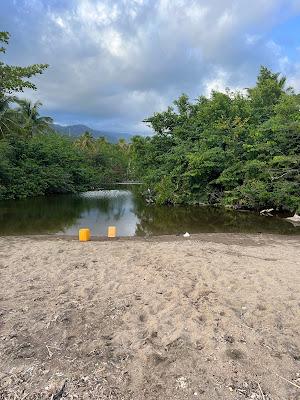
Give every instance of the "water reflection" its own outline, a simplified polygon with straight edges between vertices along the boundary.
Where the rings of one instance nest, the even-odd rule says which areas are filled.
[[[81,214],[77,221],[70,227],[69,227],[58,233],[63,233],[72,235],[77,233],[79,228],[85,226],[89,227],[94,235],[106,235],[108,226],[113,225],[117,227],[118,236],[133,236],[135,233],[135,228],[138,223],[138,219],[133,210],[133,205],[134,201],[132,192],[127,190],[105,190],[98,192],[87,192],[80,196],[81,200],[87,206]]]
[[[137,224],[136,235],[140,236],[156,234],[181,234],[185,232],[193,233],[208,232],[206,233],[222,232],[235,233],[233,232],[248,233],[261,233],[294,234],[300,234],[300,229],[293,226],[288,222],[281,218],[275,217],[264,217],[251,212],[241,212],[226,210],[222,208],[210,207],[172,207],[168,208],[164,207],[137,207],[135,211],[139,218],[139,223]]]
[[[255,233],[259,232],[287,234],[300,234],[300,226],[297,227],[282,219],[274,217],[262,217],[254,213],[244,212],[235,212],[213,207],[181,207],[147,206],[142,198],[138,194],[136,187],[124,190],[104,190],[93,192],[89,192],[79,195],[64,195],[23,200],[0,202],[0,235],[47,234],[47,233],[76,235],[81,227],[89,227],[94,235],[106,235],[108,225],[115,225],[120,236],[136,236],[171,234],[177,234],[187,231],[191,233],[208,232],[234,232]]]

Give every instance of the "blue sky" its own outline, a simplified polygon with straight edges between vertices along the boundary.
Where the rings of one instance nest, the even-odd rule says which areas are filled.
[[[6,0],[1,2],[0,29],[11,32],[11,42],[5,57],[5,62],[25,65],[32,63],[49,63],[50,67],[44,75],[36,79],[39,90],[23,94],[28,98],[43,101],[42,114],[51,116],[57,122],[63,124],[84,123],[96,129],[134,133],[144,133],[148,130],[141,121],[146,117],[165,108],[184,91],[193,99],[202,94],[209,95],[212,89],[223,90],[227,87],[234,89],[242,89],[254,84],[260,64],[287,75],[289,84],[300,91],[300,0],[179,0]]]

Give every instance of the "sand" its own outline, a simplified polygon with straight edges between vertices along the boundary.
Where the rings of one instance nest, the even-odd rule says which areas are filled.
[[[26,237],[0,238],[0,399],[133,399],[137,400],[150,399],[246,399],[277,400],[300,399],[300,248],[299,237],[209,234],[193,236],[188,239],[172,237],[137,240],[96,241],[81,243],[73,239]]]

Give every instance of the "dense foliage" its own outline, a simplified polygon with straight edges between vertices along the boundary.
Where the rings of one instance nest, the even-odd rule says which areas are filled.
[[[152,127],[156,134],[151,137],[134,137],[132,147],[132,165],[137,176],[145,182],[146,188],[150,188],[154,201],[160,204],[198,204],[202,203],[221,204],[234,207],[251,209],[274,208],[281,210],[300,211],[300,96],[295,94],[291,88],[285,89],[285,79],[262,66],[255,88],[247,89],[247,93],[231,92],[212,92],[211,98],[201,97],[192,103],[185,94],[174,102],[175,107],[170,107],[164,112],[156,113],[145,121]]]
[[[87,190],[108,183],[125,179],[127,175],[128,155],[128,145],[122,140],[117,144],[111,144],[107,142],[103,138],[95,139],[87,132],[77,139],[62,136],[54,132],[51,128],[52,119],[48,117],[41,117],[39,113],[40,101],[33,104],[26,100],[18,98],[13,94],[27,88],[35,89],[35,85],[27,79],[42,72],[48,65],[38,64],[27,67],[9,66],[0,61],[0,199],[18,198],[55,193],[66,193]],[[0,43],[7,44],[9,39],[8,33],[0,31]],[[0,54],[5,52],[5,47],[0,47]]]
[[[13,134],[0,141],[0,199],[15,198],[24,198],[30,196],[42,195],[56,193],[72,193],[92,189],[108,183],[125,179],[127,172],[127,152],[119,145],[111,144],[102,139],[93,139],[92,148],[81,147],[82,137],[75,141],[71,139],[50,131],[46,134],[39,133],[29,138]]]
[[[95,139],[87,132],[77,139],[66,137],[55,133],[51,128],[52,118],[39,116],[40,102],[33,103],[15,96],[26,88],[36,89],[30,78],[43,72],[48,66],[44,64],[36,64],[26,67],[10,66],[0,60],[0,199],[17,198],[56,193],[78,192],[132,177],[143,181],[150,200],[160,204],[220,204],[232,207],[253,209],[274,208],[281,210],[300,211],[300,95],[295,94],[291,88],[286,88],[286,79],[262,66],[255,87],[248,89],[246,93],[232,92],[213,92],[209,98],[201,96],[196,102],[190,102],[186,94],[180,97],[164,112],[156,113],[145,121],[153,128],[155,134],[150,137],[135,136],[130,146],[123,139],[117,144],[110,144],[103,138]],[[0,55],[4,53],[10,38],[8,32],[0,32]]]

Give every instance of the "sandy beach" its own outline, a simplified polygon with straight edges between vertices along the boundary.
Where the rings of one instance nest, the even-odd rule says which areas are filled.
[[[187,239],[175,237],[106,241],[96,241],[81,243],[74,239],[43,237],[0,237],[0,399],[127,399],[141,400],[146,399],[226,399],[300,400],[300,242],[298,236],[201,234]]]

